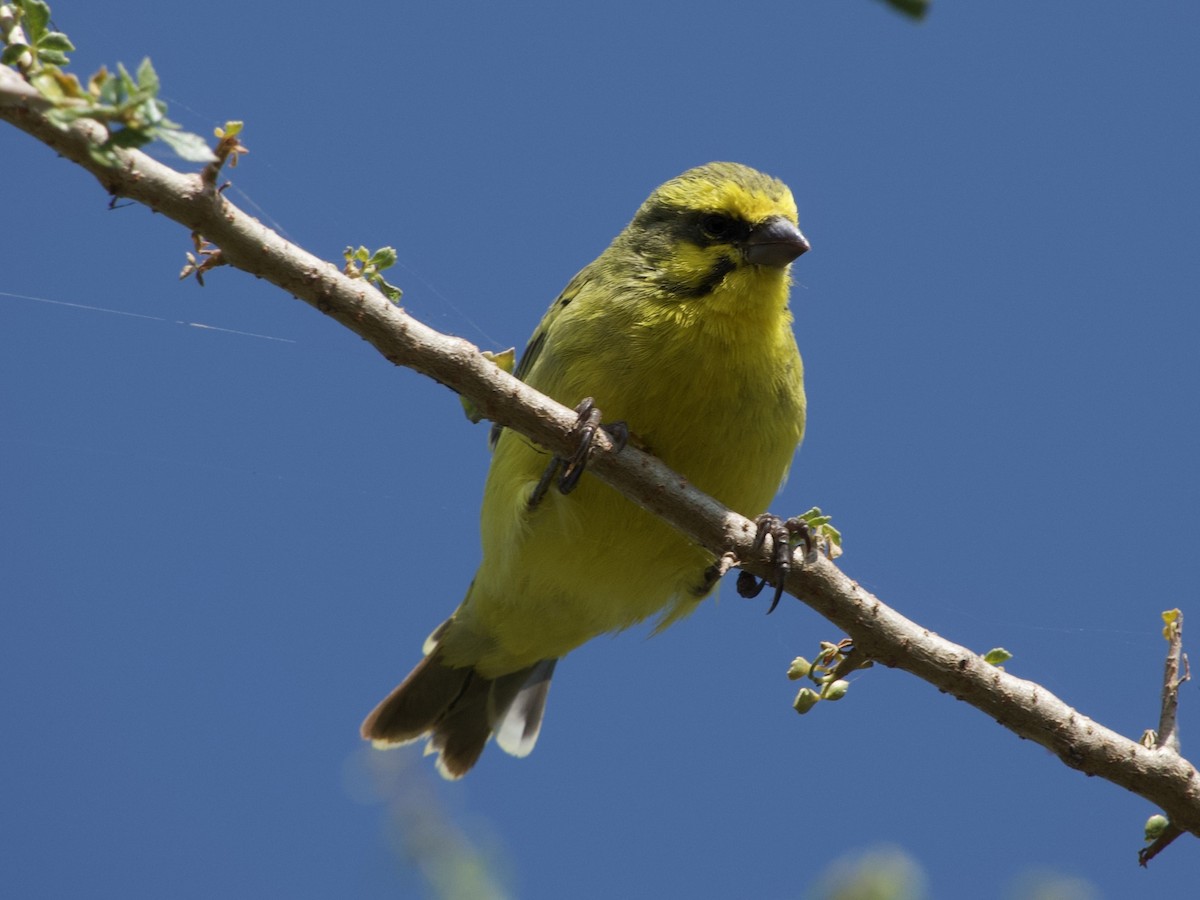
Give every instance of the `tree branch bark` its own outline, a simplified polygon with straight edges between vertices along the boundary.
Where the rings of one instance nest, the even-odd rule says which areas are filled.
[[[569,453],[576,413],[533,390],[494,365],[467,341],[436,332],[407,315],[369,285],[286,241],[228,201],[208,178],[176,171],[136,151],[118,151],[119,165],[111,168],[94,161],[87,149],[108,137],[105,127],[83,119],[63,131],[44,116],[41,101],[0,81],[0,117],[93,174],[108,194],[133,199],[185,226],[220,249],[223,262],[273,283],[361,336],[392,363],[414,369],[472,400],[485,417],[518,431],[555,452]],[[904,670],[986,713],[1007,729],[1052,751],[1068,766],[1119,785],[1161,807],[1174,826],[1200,837],[1200,781],[1193,766],[1171,746],[1148,748],[1089,719],[1038,684],[1017,677],[985,662],[978,654],[930,632],[884,604],[815,552],[792,569],[785,588],[852,637],[856,651],[885,665]],[[742,568],[760,576],[770,575],[770,544],[754,552],[755,524],[689,486],[686,479],[634,446],[615,454],[610,440],[602,433],[588,470],[717,555],[733,552]]]

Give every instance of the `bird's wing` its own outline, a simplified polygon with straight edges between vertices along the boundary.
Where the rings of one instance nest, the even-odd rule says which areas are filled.
[[[589,267],[578,273],[550,306],[532,335],[522,353],[514,373],[515,377],[526,382],[559,316],[560,311],[572,302],[590,280]],[[489,444],[494,449],[504,426],[496,424],[492,426],[489,436]]]

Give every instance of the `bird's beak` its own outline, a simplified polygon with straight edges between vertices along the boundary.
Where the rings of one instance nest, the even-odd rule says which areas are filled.
[[[753,227],[743,246],[743,251],[746,259],[750,264],[784,268],[796,258],[810,249],[810,243],[794,224],[782,216],[772,216]]]

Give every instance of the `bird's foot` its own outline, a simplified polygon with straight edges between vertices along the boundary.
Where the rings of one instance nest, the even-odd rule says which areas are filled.
[[[813,537],[809,522],[804,517],[795,517],[784,520],[772,514],[763,514],[756,519],[757,532],[752,549],[756,552],[762,549],[768,536],[772,538],[771,561],[774,573],[772,578],[760,580],[745,570],[738,575],[737,588],[739,595],[749,598],[757,597],[768,583],[773,583],[775,592],[767,614],[775,610],[782,596],[786,578],[792,567],[793,550],[799,545],[803,545],[805,558],[813,550]]]
[[[548,465],[530,497],[527,505],[530,510],[540,503],[552,484],[556,484],[560,493],[567,494],[577,487],[595,443],[597,432],[602,429],[609,434],[618,453],[629,441],[628,425],[622,421],[606,424],[601,424],[601,414],[591,397],[585,399],[576,407],[577,421],[573,430],[577,443],[577,449],[568,457],[555,456]]]

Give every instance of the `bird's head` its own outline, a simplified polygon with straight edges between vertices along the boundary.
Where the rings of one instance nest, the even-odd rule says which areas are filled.
[[[799,230],[796,205],[789,189],[781,182],[744,165],[718,162],[691,169],[653,191],[622,236],[637,260],[640,275],[668,298],[699,299],[716,293],[755,296],[787,289],[789,263],[809,249],[809,242]]]

